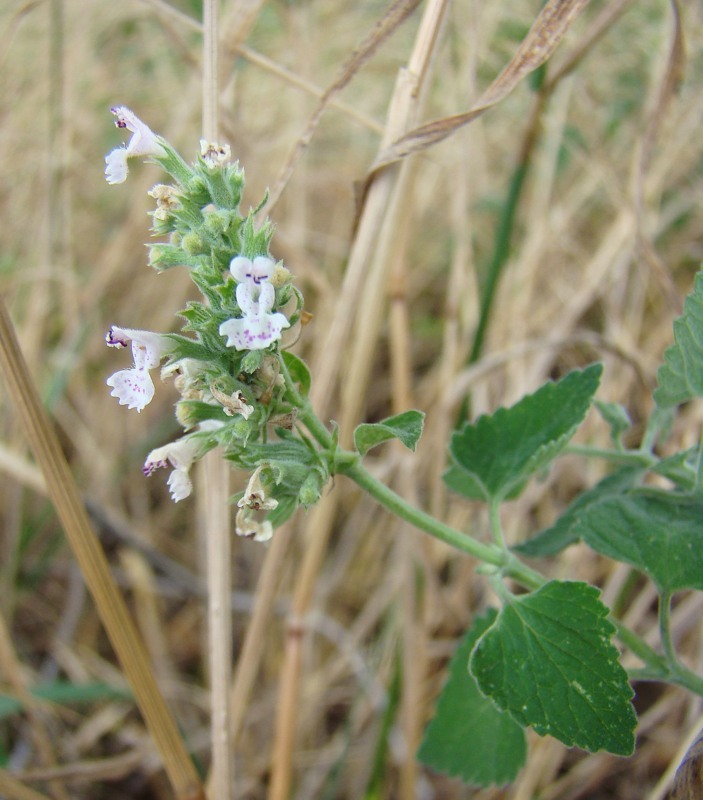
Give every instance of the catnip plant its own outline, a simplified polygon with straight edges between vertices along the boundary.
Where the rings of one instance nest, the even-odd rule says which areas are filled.
[[[337,428],[323,424],[309,402],[310,371],[290,349],[303,333],[307,315],[292,272],[271,255],[272,224],[256,217],[263,204],[243,214],[240,207],[245,175],[226,145],[203,141],[192,165],[125,107],[112,108],[117,126],[132,133],[128,143],[106,155],[107,183],[124,183],[133,156],[155,160],[173,180],[150,189],[154,204],[152,233],[160,240],[149,245],[149,264],[159,272],[183,266],[203,297],[181,309],[182,333],[163,334],[113,325],[105,336],[108,346],[124,349],[131,345],[133,364],[114,373],[107,381],[119,403],[139,412],[154,398],[153,372],[172,379],[180,397],[174,410],[184,435],[147,453],[143,469],[147,477],[164,467],[173,502],[184,501],[193,491],[190,472],[194,464],[213,448],[250,478],[244,492],[236,496],[236,534],[265,543],[298,508],[315,505],[335,474],[347,476],[395,515],[481,562],[479,569],[491,585],[501,606],[485,610],[460,642],[417,757],[429,767],[480,786],[512,782],[526,759],[526,728],[576,747],[626,756],[634,752],[636,720],[632,681],[668,681],[703,696],[703,679],[681,663],[673,643],[670,622],[673,593],[702,588],[703,450],[698,446],[663,458],[656,453],[666,438],[676,406],[703,395],[703,272],[699,273],[660,370],[654,409],[639,447],[627,448],[622,440],[631,423],[623,407],[594,400],[603,370],[598,362],[548,383],[512,406],[460,425],[451,436],[445,482],[454,493],[487,504],[491,528],[488,542],[451,527],[409,504],[365,469],[363,458],[372,448],[394,438],[413,451],[423,430],[423,413],[414,409],[355,429],[353,451],[340,447]],[[554,556],[579,540],[603,556],[625,563],[654,582],[659,598],[660,647],[652,647],[613,616],[595,587],[579,581],[549,580],[527,562]],[[554,524],[516,547],[508,546],[501,525],[501,505],[518,496],[529,481],[566,451],[608,460],[612,471],[596,485],[579,496]],[[611,431],[612,447],[604,450],[568,444],[593,405]],[[639,667],[625,670],[616,641],[639,659]]]

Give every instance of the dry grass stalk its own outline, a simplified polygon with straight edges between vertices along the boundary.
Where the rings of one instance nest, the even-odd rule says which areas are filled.
[[[231,735],[230,706],[232,639],[230,597],[232,581],[231,574],[231,529],[229,509],[229,465],[215,451],[205,457],[202,467],[205,476],[200,486],[205,490],[199,502],[202,510],[201,534],[204,538],[207,570],[208,604],[208,647],[211,690],[211,766],[208,784],[208,796],[213,800],[232,797],[234,774],[234,765]],[[219,0],[205,0],[203,7],[203,47],[202,124],[203,138],[209,142],[219,142]]]
[[[199,780],[153,675],[145,649],[134,627],[124,602],[115,585],[106,560],[93,531],[57,438],[38,396],[21,353],[11,321],[3,302],[0,302],[0,366],[33,453],[43,470],[48,489],[65,532],[95,602],[96,607],[132,688],[137,702],[164,761],[164,765],[177,797],[183,800],[193,800],[201,795]]]

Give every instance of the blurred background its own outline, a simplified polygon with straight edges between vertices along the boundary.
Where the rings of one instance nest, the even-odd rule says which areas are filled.
[[[634,423],[627,442],[636,445],[649,412],[657,368],[703,255],[703,6],[696,0],[674,4],[661,0],[590,2],[547,64],[488,113],[403,163],[401,190],[381,215],[372,241],[359,242],[358,194],[388,127],[397,124],[398,75],[409,63],[426,9],[420,4],[356,71],[324,113],[270,211],[276,226],[271,252],[293,271],[312,317],[294,348],[313,369],[313,397],[324,420],[337,420],[347,441],[354,426],[413,406],[427,411],[426,432],[415,456],[388,445],[372,453],[371,468],[408,499],[480,537],[486,532],[484,508],[447,495],[441,483],[449,431],[462,414],[489,413],[573,368],[601,359],[606,365],[599,399],[625,404]],[[195,292],[184,269],[158,275],[146,265],[151,186],[163,178],[156,167],[132,161],[126,184],[107,186],[103,156],[125,138],[114,128],[110,105],[126,105],[191,161],[197,153],[201,126],[201,6],[197,1],[5,0],[0,5],[0,283],[27,358],[117,577],[149,646],[157,676],[201,769],[207,770],[209,745],[199,500],[171,503],[162,472],[145,480],[140,469],[149,450],[178,436],[172,384],[157,382],[156,398],[140,415],[117,405],[104,380],[130,360],[103,343],[109,325],[169,332],[180,328],[175,314]],[[458,637],[493,599],[474,563],[393,519],[340,478],[320,508],[297,515],[276,533],[272,547],[234,541],[234,676],[245,700],[238,708],[235,767],[238,799],[266,797],[293,609],[304,633],[296,686],[291,798],[651,798],[665,797],[668,770],[702,709],[684,690],[636,686],[641,723],[637,754],[629,759],[580,753],[531,734],[528,764],[512,787],[479,790],[428,772],[413,757]],[[156,756],[85,590],[6,395],[0,391],[2,438],[0,445],[0,607],[27,684],[43,700],[63,784],[72,798],[169,798]],[[223,0],[220,23],[221,136],[247,171],[244,207],[255,206],[278,181],[320,100],[353,52],[387,13],[382,2],[336,3],[329,0]],[[466,111],[511,58],[540,9],[539,0],[455,0],[436,19],[433,54],[410,114],[417,123]],[[549,575],[593,581],[628,624],[656,645],[656,594],[646,582],[578,546],[543,567]],[[606,466],[566,456],[504,511],[508,539],[515,544],[553,522],[576,494],[602,477]],[[6,693],[0,699],[0,764],[43,784],[25,715]],[[676,607],[675,634],[689,667],[701,669],[700,598],[683,596]],[[698,441],[701,410],[691,406],[677,420],[672,447]],[[579,438],[597,445],[609,439],[606,425],[593,412]],[[361,262],[358,283],[342,284],[353,248]],[[482,322],[481,299],[492,284],[496,293]],[[329,332],[348,315],[348,329],[339,343]],[[233,474],[232,490],[243,487],[248,476]]]

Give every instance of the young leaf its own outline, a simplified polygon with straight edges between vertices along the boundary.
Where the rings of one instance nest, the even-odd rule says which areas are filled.
[[[611,439],[617,445],[620,441],[622,434],[631,428],[632,424],[628,412],[622,405],[610,402],[596,400],[594,404],[601,416],[611,429]]]
[[[683,315],[673,322],[675,344],[669,347],[664,354],[664,363],[658,371],[658,386],[654,392],[654,399],[659,407],[675,406],[694,397],[703,397],[703,269],[697,273],[693,291],[685,300]]]
[[[298,383],[301,392],[304,397],[308,395],[311,385],[311,377],[309,369],[304,361],[290,352],[283,350],[282,356],[286,366],[294,382]]]
[[[630,701],[632,694],[625,671],[619,663],[617,650],[609,640],[615,629],[607,618],[608,610],[598,599],[599,591],[585,583],[551,581],[535,592],[512,598],[502,610],[494,624],[477,643],[470,660],[470,668],[481,690],[522,725],[531,725],[539,735],[549,734],[569,746],[575,745],[590,751],[604,749],[617,755],[629,755],[633,752],[636,716]]]
[[[357,449],[363,456],[372,448],[384,442],[394,438],[399,439],[404,446],[414,451],[423,429],[425,413],[415,410],[411,410],[388,418],[378,423],[361,424],[354,430],[354,441]]]
[[[418,759],[430,768],[469,783],[485,786],[512,782],[523,765],[526,757],[525,731],[510,715],[502,711],[488,698],[482,695],[468,668],[470,654],[480,636],[493,624],[497,611],[491,610],[486,616],[476,620],[459,645],[450,663],[448,679],[439,697],[435,715],[427,727],[418,754]]]
[[[663,590],[675,591],[686,588],[703,589],[703,499],[676,493],[652,490],[639,490],[620,497],[613,497],[595,505],[579,518],[577,526],[579,534],[588,545],[598,552],[642,570]]]
[[[513,548],[515,552],[531,557],[542,557],[555,555],[579,540],[580,535],[576,527],[578,516],[588,508],[608,497],[622,493],[626,489],[632,488],[639,480],[644,472],[642,468],[628,466],[608,475],[592,488],[582,493],[552,527],[542,531],[532,538]]]
[[[512,494],[530,475],[546,466],[568,442],[586,415],[598,386],[602,370],[602,364],[594,364],[581,371],[573,371],[556,383],[549,382],[534,393],[525,397],[512,407],[500,409],[490,416],[482,416],[474,424],[468,423],[452,436],[449,450],[455,466],[467,473],[466,492],[462,491],[460,480],[452,480],[452,488],[473,499],[479,490],[483,499],[488,500],[492,497],[504,499]],[[449,474],[452,478],[460,478],[461,474],[450,469]]]

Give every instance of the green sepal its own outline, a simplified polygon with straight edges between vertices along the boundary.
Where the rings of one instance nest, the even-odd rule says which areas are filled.
[[[198,261],[197,257],[187,253],[181,247],[169,244],[162,243],[149,245],[148,264],[158,271],[162,272],[177,266],[192,267],[197,266]]]
[[[164,170],[183,186],[187,186],[193,178],[194,174],[193,170],[184,160],[180,155],[166,140],[161,137],[157,137],[159,143],[162,147],[164,151],[164,155],[154,157],[154,160],[161,165]]]

